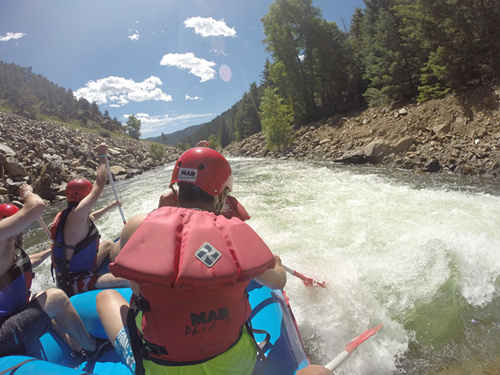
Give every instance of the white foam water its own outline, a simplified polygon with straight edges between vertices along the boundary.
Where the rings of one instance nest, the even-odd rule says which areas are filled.
[[[315,363],[326,363],[342,350],[351,339],[367,329],[381,323],[385,326],[377,335],[369,340],[338,370],[337,374],[367,374],[424,373],[429,369],[440,369],[444,356],[458,361],[467,359],[466,347],[484,334],[484,330],[471,331],[471,324],[496,324],[500,319],[498,303],[500,259],[497,255],[500,244],[500,198],[496,195],[468,189],[450,189],[447,181],[411,183],[412,179],[399,179],[376,170],[344,168],[292,161],[236,158],[230,160],[235,178],[234,194],[245,206],[252,218],[248,222],[260,235],[285,264],[303,273],[327,282],[327,288],[307,288],[296,278],[289,276],[286,288],[309,355]],[[160,194],[167,191],[172,165],[117,183],[126,217],[156,208]],[[97,222],[104,238],[112,239],[119,235],[122,225],[117,209]],[[35,286],[40,290],[52,284],[48,265],[44,264],[38,274]],[[494,351],[499,341],[493,339],[486,347],[478,348],[485,356]],[[103,205],[114,198],[108,186],[98,204]]]

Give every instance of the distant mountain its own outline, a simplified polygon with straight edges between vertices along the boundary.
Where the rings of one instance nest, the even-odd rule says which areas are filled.
[[[5,63],[0,60],[0,109],[6,111],[15,113],[31,119],[37,119],[41,120],[49,118],[66,122],[75,122],[87,128],[102,128],[112,131],[124,132],[124,127],[116,118],[111,119],[108,112],[101,113],[96,103],[90,103],[84,98],[76,99],[71,89],[66,89],[55,84],[41,75],[32,73],[32,67],[22,67],[12,63]]]
[[[168,145],[174,145],[183,144],[189,146],[194,146],[199,140],[210,140],[212,144],[222,148],[234,141],[243,139],[262,130],[258,110],[263,91],[263,87],[252,83],[248,92],[244,93],[243,97],[230,108],[209,122],[187,128],[183,130],[167,134],[163,134],[158,137],[147,138],[147,140],[157,142]]]
[[[182,130],[167,134],[162,133],[162,135],[157,137],[153,137],[147,138],[145,140],[174,146],[181,143],[187,143],[191,144],[191,138],[201,129],[209,123],[204,123],[206,124],[202,124],[189,127]],[[198,141],[195,139],[194,143]]]

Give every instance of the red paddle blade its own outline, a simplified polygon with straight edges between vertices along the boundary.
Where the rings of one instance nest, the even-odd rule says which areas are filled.
[[[369,338],[374,335],[382,328],[382,324],[379,324],[379,325],[375,327],[364,332],[360,335],[354,339],[348,344],[346,345],[345,350],[350,353],[355,350],[358,346]]]

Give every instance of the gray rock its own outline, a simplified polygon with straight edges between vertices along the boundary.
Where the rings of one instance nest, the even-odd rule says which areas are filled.
[[[1,143],[0,144],[0,153],[2,153],[6,155],[7,156],[16,156],[16,152],[11,148],[5,144]]]
[[[405,153],[409,150],[411,146],[415,144],[416,140],[412,137],[405,137],[401,139],[398,142],[393,145],[392,150],[393,152],[398,154],[401,153]]]
[[[354,150],[356,151],[352,151],[344,153],[340,158],[333,160],[336,162],[347,164],[362,164],[368,162],[368,160],[366,156],[362,150]]]
[[[441,166],[438,160],[436,159],[432,159],[424,165],[424,171],[431,172],[438,172],[441,170]]]
[[[366,157],[372,162],[376,162],[380,160],[385,156],[393,152],[392,146],[385,141],[379,139],[375,139],[363,148],[363,152]]]
[[[24,176],[26,175],[26,171],[23,165],[14,158],[9,156],[6,160],[5,166],[7,174],[14,177]]]
[[[118,165],[113,165],[115,166],[111,166],[110,169],[111,173],[115,176],[126,174],[127,174],[127,170],[123,167]]]

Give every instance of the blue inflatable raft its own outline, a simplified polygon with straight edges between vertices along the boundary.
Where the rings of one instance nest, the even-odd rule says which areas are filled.
[[[253,375],[293,375],[297,370],[307,366],[308,361],[303,349],[302,342],[292,313],[286,297],[281,291],[272,290],[253,281],[247,289],[252,310],[251,320],[253,328],[267,331],[271,336],[270,343],[266,352],[267,360],[257,362]],[[38,341],[32,343],[34,348],[39,354],[38,358],[23,356],[8,356],[0,358],[0,375],[44,375],[48,374],[63,375],[91,374],[100,375],[130,375],[128,368],[122,364],[113,349],[103,352],[95,362],[76,363],[70,355],[70,350],[59,338],[50,332],[46,332]],[[107,338],[100,322],[95,305],[97,290],[73,296],[71,300],[82,319],[89,333],[96,337]],[[131,289],[117,289],[127,299],[131,298]],[[257,342],[265,340],[264,334],[256,334]]]

